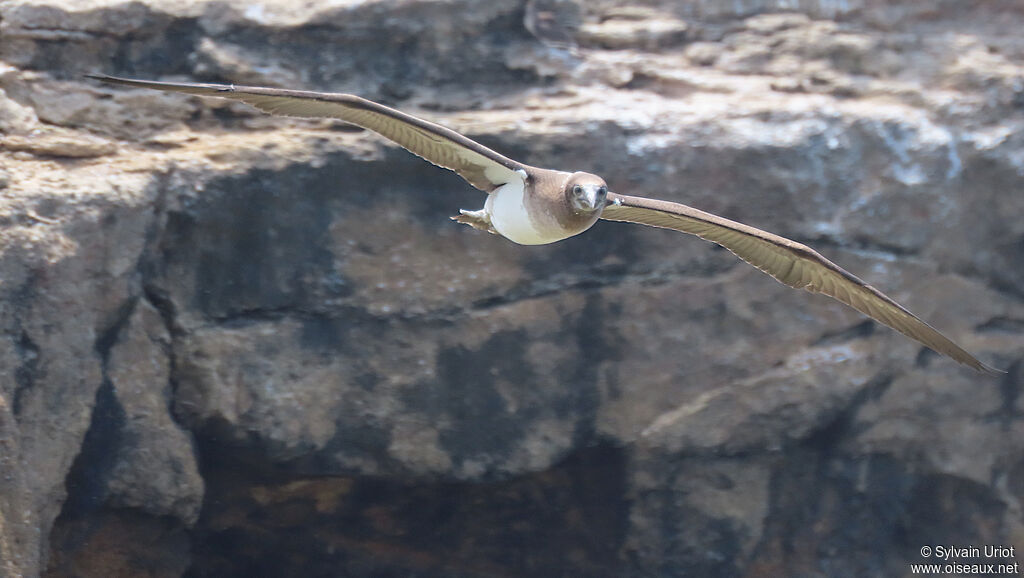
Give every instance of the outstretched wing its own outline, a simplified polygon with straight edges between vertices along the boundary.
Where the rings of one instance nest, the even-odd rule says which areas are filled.
[[[803,244],[736,222],[677,203],[609,193],[608,204],[602,214],[602,219],[636,223],[675,230],[695,235],[724,247],[745,261],[789,286],[827,295],[894,329],[936,351],[977,370],[996,375],[1003,373],[984,364],[896,302]]]
[[[86,75],[104,82],[123,85],[238,100],[271,114],[298,117],[321,117],[338,119],[378,133],[433,164],[454,171],[476,188],[488,192],[518,177],[516,171],[526,167],[450,129],[353,95],[231,85],[145,81],[101,75]]]

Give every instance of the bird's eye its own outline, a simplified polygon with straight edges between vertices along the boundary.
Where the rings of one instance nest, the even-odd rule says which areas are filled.
[[[606,186],[601,186],[599,190],[599,194],[603,196],[607,194],[608,190]]]
[[[574,185],[572,190],[575,195],[582,195],[583,191],[583,187],[579,184],[575,184],[577,185]]]

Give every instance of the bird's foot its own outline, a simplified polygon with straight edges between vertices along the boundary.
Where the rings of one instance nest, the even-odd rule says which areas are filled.
[[[450,218],[459,223],[468,225],[476,229],[488,232],[492,234],[499,234],[493,227],[489,215],[485,209],[481,209],[476,211],[468,211],[464,209],[460,209],[460,214]]]

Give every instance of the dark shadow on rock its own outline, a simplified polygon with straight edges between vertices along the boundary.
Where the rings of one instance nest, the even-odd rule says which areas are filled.
[[[793,575],[849,577],[903,575],[912,563],[929,563],[919,554],[922,546],[940,544],[1005,543],[1010,537],[1001,535],[995,520],[1001,516],[1004,506],[987,488],[963,479],[933,474],[918,475],[901,460],[879,455],[840,459],[794,451],[786,459],[786,465],[777,469],[772,486],[772,514],[749,571],[767,575],[782,572]]]
[[[230,462],[206,463],[205,476],[209,485],[203,513],[194,534],[195,558],[187,576],[324,576],[381,577],[400,576],[479,577],[544,575],[609,577],[621,575],[619,553],[627,526],[626,455],[620,447],[598,446],[581,450],[548,471],[494,483],[404,482],[398,479],[356,478],[272,478]]]
[[[125,424],[125,413],[115,395],[112,383],[105,381],[97,391],[90,426],[85,435],[80,453],[76,458],[67,479],[68,496],[64,503],[61,517],[74,518],[88,515],[101,507],[106,497],[107,478],[115,465],[118,455],[113,449],[118,447],[123,441],[122,430]]]
[[[101,508],[84,518],[59,518],[51,534],[52,554],[47,571],[42,575],[48,578],[62,578],[71,576],[92,577],[177,578],[185,572],[190,562],[189,534],[178,519],[167,517],[155,517],[130,509]]]

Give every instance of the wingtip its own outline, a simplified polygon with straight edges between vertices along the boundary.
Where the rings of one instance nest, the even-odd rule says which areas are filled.
[[[111,84],[130,86],[143,86],[154,83],[154,81],[139,80],[135,79],[121,77],[100,73],[85,73],[84,76],[88,78]]]
[[[998,377],[1006,375],[1008,372],[1000,369],[994,368],[983,363],[979,362],[975,369],[982,373],[991,377]]]
[[[86,78],[110,84],[130,84],[127,80],[117,77],[101,73],[86,73],[82,76]]]

